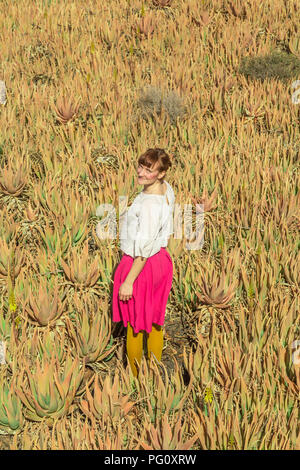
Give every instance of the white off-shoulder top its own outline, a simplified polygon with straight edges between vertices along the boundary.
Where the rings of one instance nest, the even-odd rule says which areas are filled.
[[[148,258],[159,252],[162,247],[167,247],[170,235],[174,233],[173,220],[173,216],[175,201],[175,197],[173,189],[166,180],[167,190],[165,195],[147,194],[141,192],[137,195],[129,209],[124,213],[120,230],[120,249],[126,254],[134,258],[138,256]]]

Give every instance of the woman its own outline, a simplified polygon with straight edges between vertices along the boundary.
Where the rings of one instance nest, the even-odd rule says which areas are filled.
[[[167,250],[168,238],[173,232],[173,213],[175,197],[172,187],[164,179],[167,170],[171,165],[170,158],[162,148],[149,149],[139,157],[137,167],[138,183],[144,185],[144,189],[139,193],[126,213],[126,219],[120,230],[120,245],[123,255],[114,275],[113,298],[113,322],[122,321],[127,329],[127,354],[132,372],[137,377],[136,361],[140,364],[143,348],[143,335],[147,335],[148,360],[153,356],[157,361],[161,360],[163,345],[163,327],[167,301],[172,286],[173,270],[173,265],[171,257]]]

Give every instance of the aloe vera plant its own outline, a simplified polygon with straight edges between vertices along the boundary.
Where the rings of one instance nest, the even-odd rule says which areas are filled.
[[[159,419],[156,425],[147,422],[147,418],[145,416],[145,432],[148,442],[140,440],[139,442],[143,449],[148,450],[189,450],[195,443],[198,438],[198,433],[194,434],[190,439],[186,440],[184,428],[185,428],[185,422],[182,423],[182,411],[180,411],[178,415],[170,419],[167,414],[166,414]]]
[[[35,372],[31,372],[26,361],[18,378],[16,392],[24,404],[26,409],[25,415],[27,419],[34,421],[41,421],[45,418],[59,418],[69,413],[74,409],[74,405],[71,405],[84,374],[85,367],[80,367],[80,363],[79,358],[72,358],[69,354],[66,358],[64,366],[61,371],[61,366],[54,352],[50,360],[46,357],[42,357],[42,360],[36,359],[36,368]]]
[[[60,261],[65,274],[68,280],[73,284],[77,284],[84,287],[93,287],[96,283],[100,276],[101,272],[98,266],[98,261],[96,258],[90,266],[88,262],[89,258],[88,251],[88,243],[86,243],[80,255],[77,250],[72,249],[73,259],[69,265],[62,259]]]
[[[66,334],[65,330],[59,331],[53,331],[48,328],[46,330],[37,328],[33,330],[33,335],[29,337],[27,332],[25,339],[21,338],[24,353],[35,357],[39,355],[40,358],[46,357],[50,360],[54,352],[57,357],[59,362],[61,363],[65,360],[66,354]]]
[[[11,332],[12,323],[9,317],[7,316],[4,317],[3,313],[1,311],[0,316],[0,341],[2,341],[6,340],[10,338]]]
[[[298,288],[300,288],[300,277],[299,270],[300,256],[300,252],[298,251],[297,255],[292,254],[287,260],[285,257],[285,259],[281,261],[281,264],[283,269],[284,275],[287,281],[288,282],[295,285]]]
[[[146,404],[148,413],[152,423],[158,418],[164,415],[168,415],[173,412],[182,409],[183,405],[191,391],[193,383],[193,378],[192,374],[188,387],[183,384],[183,379],[176,359],[174,359],[176,369],[170,381],[165,367],[162,363],[161,366],[164,371],[165,383],[159,372],[158,367],[154,362],[149,369],[144,360],[141,365],[143,371],[139,386],[139,394]]]
[[[0,390],[0,429],[7,432],[8,434],[20,431],[23,425],[24,421],[22,410],[22,403],[18,396],[14,392],[14,386],[12,382],[10,385],[3,383],[3,377],[1,377]]]
[[[109,374],[101,384],[99,384],[99,375],[95,376],[94,397],[91,394],[87,385],[86,387],[87,399],[82,399],[79,405],[84,414],[90,418],[93,422],[94,417],[95,419],[110,418],[112,426],[114,426],[129,413],[134,404],[133,402],[129,401],[129,395],[124,395],[120,389],[120,380],[118,372],[113,380]]]
[[[219,281],[215,280],[212,284],[211,288],[208,287],[208,283],[202,274],[200,272],[200,277],[202,282],[203,296],[197,293],[196,294],[201,302],[206,303],[204,304],[214,305],[219,308],[224,309],[228,308],[230,306],[230,302],[234,295],[238,282],[236,279],[226,288],[225,285],[225,273],[226,272],[222,271]]]
[[[66,318],[66,324],[69,335],[76,348],[77,354],[84,359],[85,363],[92,363],[104,360],[106,358],[115,350],[116,345],[110,347],[111,331],[110,323],[106,313],[98,314],[90,314],[87,310],[76,317],[76,323],[71,322],[69,318]]]
[[[43,243],[47,253],[51,253],[55,256],[55,260],[58,262],[60,260],[61,256],[65,256],[70,246],[71,241],[71,237],[69,232],[64,230],[58,229],[57,227],[51,228],[47,221],[45,228],[41,229],[42,228],[36,225],[36,230],[40,233]]]
[[[50,289],[48,289],[47,279],[40,280],[39,281],[38,292],[36,288],[31,289],[25,304],[24,309],[32,320],[34,324],[38,324],[42,326],[45,326],[55,321],[63,314],[66,301],[66,293],[63,294],[62,300],[58,293],[58,285],[54,286],[50,285]]]
[[[28,165],[24,162],[20,165],[16,164],[14,161],[10,161],[6,167],[2,169],[0,181],[0,189],[2,193],[9,196],[13,195],[14,197],[21,195],[27,183],[28,179]]]
[[[0,278],[6,279],[9,275],[12,255],[10,245],[9,247],[9,242],[2,239],[0,239]],[[25,261],[25,254],[18,246],[14,253],[15,260],[14,273],[15,278],[18,276]]]

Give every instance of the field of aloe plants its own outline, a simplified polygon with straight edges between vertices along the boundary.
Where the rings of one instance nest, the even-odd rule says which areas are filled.
[[[300,255],[299,250],[300,213],[299,170],[300,68],[299,11],[296,0],[237,0],[233,1],[213,0],[112,0],[108,2],[52,0],[0,0],[1,14],[0,129],[0,449],[213,450],[299,450],[300,333],[299,328]],[[118,197],[127,196],[129,205],[142,187],[137,184],[135,161],[148,148],[163,147],[173,160],[166,178],[176,195],[175,217],[182,217],[181,229],[170,238],[168,249],[174,264],[174,277],[166,312],[163,366],[141,362],[139,380],[134,378],[127,363],[124,326],[112,322],[112,278],[121,257],[117,228],[115,238],[100,239],[95,232],[101,218],[95,213],[99,204],[113,204],[117,220],[122,210]],[[204,208],[204,236],[202,249],[194,249],[197,206]],[[187,203],[193,207],[186,217],[188,228],[184,229],[184,210]]]

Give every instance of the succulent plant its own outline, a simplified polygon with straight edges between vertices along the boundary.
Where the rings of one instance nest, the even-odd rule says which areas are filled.
[[[60,262],[67,278],[71,283],[83,286],[84,287],[92,287],[95,285],[101,274],[101,272],[98,266],[98,261],[96,258],[90,265],[89,260],[88,247],[88,243],[85,243],[80,255],[73,250],[72,249],[73,259],[69,265],[63,260],[61,258]]]
[[[49,328],[43,329],[35,328],[32,336],[27,335],[25,342],[22,338],[23,353],[28,354],[33,357],[46,357],[50,360],[54,352],[60,363],[61,363],[65,360],[67,352],[66,351],[66,334],[65,330],[60,331],[58,330],[52,330]]]
[[[0,314],[0,341],[4,341],[10,338],[11,332],[12,323],[10,318],[8,317],[10,316],[4,316],[2,312]]]
[[[162,7],[171,6],[171,5],[173,2],[173,0],[152,0],[153,5],[156,6]]]
[[[72,100],[72,96],[67,99],[68,98],[64,97],[59,100],[59,102],[56,107],[54,104],[54,108],[57,114],[57,118],[61,123],[65,124],[73,118],[78,111],[79,107],[79,103],[78,102],[75,106]]]
[[[225,285],[225,274],[223,270],[219,281],[215,280],[210,288],[207,286],[209,285],[201,273],[200,276],[202,282],[203,296],[196,292],[196,294],[202,303],[206,304],[213,305],[224,310],[230,306],[230,302],[235,293],[238,282],[236,279],[232,282],[226,290]]]
[[[300,41],[299,37],[293,37],[295,38],[291,38],[289,42],[289,49],[291,53],[299,59],[300,59]]]
[[[14,385],[12,381],[10,385],[3,383],[3,377],[2,375],[0,385],[0,429],[4,430],[9,434],[18,431],[22,428],[24,421],[22,411],[22,403],[18,396],[14,392]]]
[[[151,15],[147,15],[147,16],[142,17],[138,23],[137,29],[139,34],[142,35],[142,34],[147,37],[151,35],[152,34],[154,30],[155,22],[152,16]]]
[[[239,6],[238,2],[234,2],[234,3],[230,1],[228,2],[227,11],[228,11],[234,16],[238,18],[244,18],[247,16],[247,12],[244,4],[242,2]]]
[[[16,164],[9,161],[5,168],[2,168],[0,183],[0,191],[4,194],[10,196],[17,196],[21,195],[28,180],[28,166],[24,162],[16,168]]]
[[[11,253],[11,249],[8,242],[4,240],[0,240],[0,278],[6,279],[10,275],[11,261],[12,258]],[[16,247],[13,258],[14,264],[14,277],[13,281],[19,275],[22,268],[25,262],[26,257],[24,251],[20,247]]]
[[[45,326],[55,321],[64,313],[65,305],[67,301],[65,292],[63,295],[63,299],[58,293],[59,286],[50,286],[48,290],[48,281],[44,278],[39,280],[38,292],[36,286],[31,289],[29,287],[29,293],[24,305],[23,309],[27,314],[29,318],[33,320],[33,323],[41,326]]]
[[[208,212],[216,208],[217,206],[216,204],[212,204],[214,203],[217,192],[217,188],[216,187],[210,197],[208,197],[207,191],[206,187],[203,192],[203,194],[201,198],[190,197],[195,204],[203,205],[203,211],[201,207],[200,206],[199,212]]]
[[[88,308],[86,310],[78,315],[75,324],[68,318],[66,318],[66,324],[68,333],[76,348],[76,353],[82,358],[86,364],[101,361],[108,357],[115,349],[116,345],[110,347],[111,331],[111,327],[106,312],[94,314],[88,312]]]
[[[94,397],[91,394],[87,385],[86,388],[86,399],[82,399],[79,405],[84,414],[92,420],[95,419],[109,418],[111,420],[111,424],[114,426],[118,423],[120,419],[124,418],[129,412],[134,405],[134,403],[129,400],[129,395],[124,395],[120,389],[120,380],[119,375],[117,372],[113,380],[109,374],[100,385],[98,374],[95,378],[94,391]]]
[[[283,269],[284,275],[288,283],[293,284],[299,289],[300,289],[300,275],[299,270],[300,256],[300,252],[298,251],[297,255],[293,255],[288,258],[290,259],[285,259],[280,262],[281,265]]]
[[[32,373],[29,368],[27,361],[22,368],[21,372],[17,379],[16,386],[16,392],[22,401],[26,408],[25,415],[26,418],[33,421],[41,421],[46,418],[59,418],[71,412],[75,407],[72,403],[84,374],[85,367],[80,367],[80,362],[78,357],[74,359],[69,354],[66,358],[64,366],[61,372],[61,366],[54,352],[50,361],[47,356],[41,358],[41,362],[37,357],[36,362],[36,370]]]
[[[194,434],[193,437],[188,440],[185,439],[185,423],[182,423],[182,411],[180,411],[178,415],[175,417],[170,418],[167,414],[163,415],[158,421],[157,425],[147,422],[148,420],[145,415],[145,429],[144,434],[146,434],[148,442],[141,440],[139,442],[143,449],[148,450],[189,450],[198,438],[198,433]]]
[[[33,209],[31,201],[29,201],[27,208],[25,211],[26,219],[27,217],[28,221],[32,223],[33,222],[37,221],[38,217],[38,209],[36,208],[35,210]]]
[[[69,232],[57,227],[51,228],[48,219],[44,228],[42,229],[40,226],[36,225],[36,230],[40,233],[45,249],[47,253],[52,253],[55,257],[57,261],[60,259],[60,256],[64,256],[68,251],[71,241]]]
[[[176,370],[170,381],[165,367],[162,363],[160,366],[164,373],[165,380],[163,380],[156,363],[154,362],[148,367],[145,361],[141,362],[142,374],[139,384],[137,386],[139,390],[139,394],[145,401],[148,414],[152,422],[164,415],[168,415],[172,412],[182,409],[183,405],[191,391],[193,383],[193,378],[191,378],[188,386],[186,387],[176,359],[174,357],[175,366]]]

